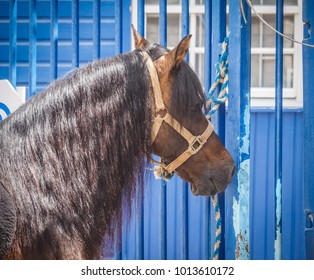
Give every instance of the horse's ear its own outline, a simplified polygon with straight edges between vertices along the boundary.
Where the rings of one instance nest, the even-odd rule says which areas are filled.
[[[181,62],[185,57],[189,47],[189,43],[192,36],[193,35],[188,35],[184,37],[175,48],[168,53],[172,61],[173,66],[175,66]]]
[[[149,42],[143,37],[139,34],[133,25],[132,23],[131,27],[132,25],[133,36],[135,44],[135,48],[143,48],[143,49],[147,47],[149,44]]]
[[[162,56],[155,61],[155,65],[157,70],[161,76],[165,75],[180,63],[185,57],[188,50],[189,44],[190,38],[191,40],[192,35],[188,35],[182,39],[176,47],[166,54]]]

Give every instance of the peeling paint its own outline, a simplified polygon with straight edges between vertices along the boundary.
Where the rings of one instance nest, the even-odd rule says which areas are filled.
[[[282,234],[282,194],[281,196],[282,190],[282,183],[280,178],[278,178],[276,182],[276,232],[274,245],[275,253],[275,259],[281,259],[281,252]]]
[[[239,194],[238,199],[235,197],[233,197],[233,224],[235,232],[236,244],[236,252],[235,250],[236,259],[250,259],[249,240],[249,201],[250,171],[250,151],[249,153],[250,145],[250,120],[249,105],[245,105],[244,112],[240,130],[241,139],[240,143],[239,152],[239,160],[240,158],[239,169],[237,174],[238,184],[238,192]]]
[[[233,222],[236,238],[237,243],[236,248],[236,259],[250,259],[249,246],[249,172],[250,160],[248,159],[240,163],[240,167],[238,173],[238,188],[239,196],[238,201],[234,196],[233,201]]]
[[[242,234],[238,234],[236,240],[236,259],[249,259],[250,254],[249,249],[249,245],[248,241]]]
[[[249,105],[246,105],[246,107],[244,111],[243,122],[243,126],[242,130],[243,134],[241,136],[240,151],[240,159],[242,158],[241,155],[244,154],[249,155],[250,139],[249,140],[250,134],[250,116]]]

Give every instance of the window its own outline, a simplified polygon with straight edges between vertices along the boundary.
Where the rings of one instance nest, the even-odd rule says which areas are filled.
[[[189,54],[189,62],[196,72],[202,83],[204,79],[204,1],[200,0],[190,0],[190,32],[193,36],[190,43]],[[167,47],[171,49],[176,46],[181,39],[181,0],[167,0]],[[145,37],[152,42],[159,42],[159,0],[145,0],[145,12],[146,32]],[[133,23],[136,27],[136,16],[133,12]],[[136,1],[133,1],[133,10],[135,9]]]
[[[275,87],[275,33],[258,19],[252,11],[252,36],[251,61],[252,65],[251,78],[251,106],[274,107]],[[285,107],[302,107],[302,73],[301,54],[302,50],[301,46],[288,40],[284,39],[284,61],[283,94],[284,98],[283,103]],[[190,44],[189,61],[203,84],[204,78],[204,1],[200,0],[190,0],[190,32],[193,36]],[[301,0],[285,0],[284,15],[284,33],[290,37],[302,42],[302,37]],[[168,0],[168,5],[167,10],[168,14],[167,21],[168,48],[172,48],[178,43],[181,38],[181,0]],[[146,38],[151,41],[155,42],[159,42],[159,1],[155,0],[146,0],[145,12],[146,28]],[[275,27],[275,10],[276,0],[254,0],[252,2],[256,10],[271,26]],[[137,18],[133,18],[134,24]]]
[[[276,37],[274,32],[257,18],[252,11],[252,26],[251,67],[251,88],[252,105],[261,106],[274,106],[275,88],[275,43]],[[283,102],[286,107],[300,107],[302,106],[301,57],[302,50],[300,46],[284,38],[283,61]],[[286,0],[284,8],[284,34],[299,41],[302,41],[302,26],[300,1],[296,0]],[[256,0],[252,2],[256,10],[264,20],[273,27],[276,27],[275,8],[276,0]]]

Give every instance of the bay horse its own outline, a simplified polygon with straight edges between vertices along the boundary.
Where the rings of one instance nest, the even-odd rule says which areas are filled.
[[[130,207],[137,187],[141,192],[144,185],[144,172],[147,160],[152,153],[161,157],[163,172],[174,173],[191,183],[192,194],[208,196],[224,190],[230,181],[235,169],[234,162],[207,120],[202,110],[205,101],[202,87],[195,73],[184,60],[191,36],[186,37],[171,51],[146,40],[134,28],[133,32],[136,47],[134,51],[103,60],[95,61],[71,72],[53,83],[44,91],[37,94],[0,123],[0,259],[101,259],[105,233],[114,233],[114,229],[121,221],[121,210]]]

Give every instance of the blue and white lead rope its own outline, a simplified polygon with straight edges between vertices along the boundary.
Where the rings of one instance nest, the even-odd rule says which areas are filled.
[[[208,119],[215,113],[221,104],[225,103],[228,99],[229,94],[228,93],[228,54],[229,56],[228,47],[229,39],[227,36],[222,43],[222,52],[219,58],[219,61],[215,64],[216,72],[214,80],[209,91],[206,96],[206,106],[209,110],[210,105],[211,106],[210,110],[207,115]],[[218,97],[214,97],[214,93],[216,89],[221,84],[220,91]]]
[[[217,195],[211,197],[213,205],[215,211],[216,229],[215,236],[215,240],[213,256],[213,260],[218,260],[219,258],[220,245],[221,241],[222,222],[219,205],[217,197]]]
[[[228,48],[229,39],[227,36],[222,44],[222,52],[219,59],[215,66],[216,70],[214,81],[206,97],[207,100],[206,105],[207,109],[211,108],[206,117],[210,119],[212,115],[216,112],[220,105],[224,103],[228,100],[228,53],[229,55]],[[221,215],[217,195],[211,197],[215,213],[216,226],[215,239],[214,249],[213,256],[213,260],[219,260],[219,254],[221,241],[222,223]],[[214,93],[216,89],[221,84],[220,91],[218,97],[214,97]]]

